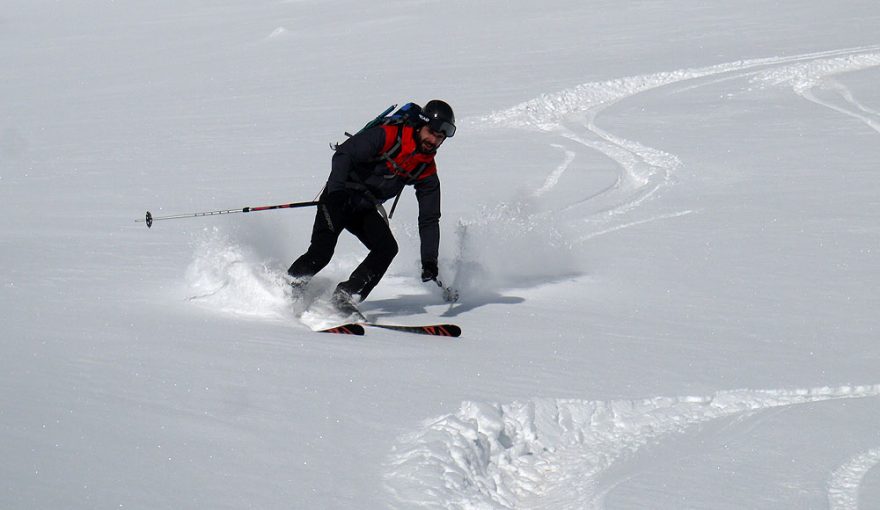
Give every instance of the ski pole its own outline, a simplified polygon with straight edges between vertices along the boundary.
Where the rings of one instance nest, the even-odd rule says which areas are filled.
[[[452,287],[446,287],[438,278],[434,278],[433,280],[442,290],[444,302],[445,301],[449,303],[454,303],[458,301],[460,296],[459,291]]]
[[[153,216],[150,211],[147,211],[144,220],[138,219],[134,222],[145,222],[149,229],[154,221],[209,216],[238,213],[244,213],[279,209],[317,206],[320,202],[314,201],[274,205],[254,207],[246,207],[239,209],[235,209],[212,211],[191,213],[162,216]]]

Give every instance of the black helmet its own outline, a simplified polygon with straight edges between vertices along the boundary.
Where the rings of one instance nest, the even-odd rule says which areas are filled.
[[[454,135],[456,130],[454,113],[450,105],[441,100],[430,100],[422,110],[422,118],[431,129],[437,132],[443,133],[446,137],[450,138]]]

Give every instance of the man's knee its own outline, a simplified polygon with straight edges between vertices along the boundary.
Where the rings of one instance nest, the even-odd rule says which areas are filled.
[[[395,258],[399,251],[399,247],[397,242],[392,236],[389,239],[382,243],[382,245],[376,249],[377,253],[382,259],[387,260],[389,264]]]
[[[395,239],[392,238],[390,243],[389,246],[389,253],[391,257],[392,258],[393,258],[397,255],[399,251],[399,247],[398,244]]]

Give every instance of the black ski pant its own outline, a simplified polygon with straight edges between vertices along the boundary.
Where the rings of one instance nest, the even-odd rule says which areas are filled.
[[[340,283],[337,288],[346,292],[360,295],[361,300],[365,299],[381,279],[398,252],[398,246],[387,223],[381,214],[374,208],[352,210],[348,207],[331,211],[327,204],[322,203],[318,207],[308,250],[293,263],[287,273],[296,278],[309,278],[315,275],[330,262],[342,230],[347,230],[357,237],[369,251],[368,255],[352,273],[347,281]]]

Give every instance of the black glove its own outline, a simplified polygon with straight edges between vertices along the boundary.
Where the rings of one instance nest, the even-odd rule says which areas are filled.
[[[421,278],[423,282],[436,281],[439,273],[438,266],[438,262],[434,260],[422,260],[422,271]]]

